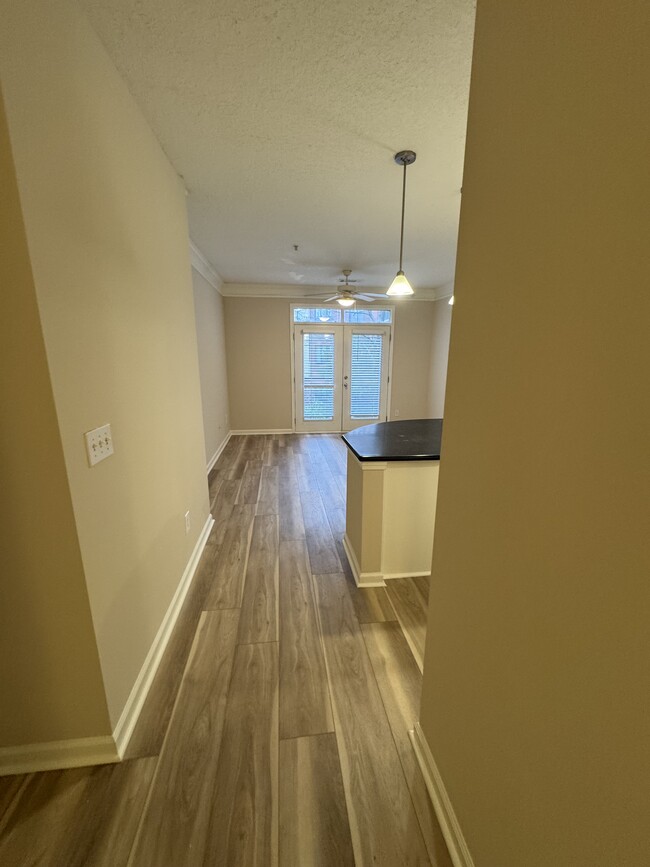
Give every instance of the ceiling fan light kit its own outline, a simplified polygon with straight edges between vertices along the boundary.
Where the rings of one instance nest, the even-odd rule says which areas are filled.
[[[403,255],[404,224],[405,208],[406,178],[406,172],[407,166],[413,164],[416,158],[415,152],[409,150],[405,150],[397,153],[394,158],[395,162],[403,167],[402,204],[401,218],[400,243],[399,268],[395,278],[385,293],[389,296],[405,296],[414,294],[414,291],[404,273],[402,265]]]
[[[339,279],[339,283],[344,284],[340,290],[334,295],[324,298],[324,303],[335,301],[342,307],[348,308],[354,305],[358,299],[365,302],[376,303],[375,299],[385,297],[383,292],[382,294],[363,292],[356,289],[351,286],[359,281],[349,279],[352,273],[351,269],[345,269],[342,271],[343,277]]]

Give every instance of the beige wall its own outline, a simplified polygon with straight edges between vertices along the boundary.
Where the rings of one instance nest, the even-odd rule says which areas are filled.
[[[223,302],[221,295],[197,270],[192,268],[192,278],[202,405],[206,464],[208,464],[224,441],[230,430],[229,416]]]
[[[396,304],[394,335],[393,360],[393,374],[390,419],[429,418],[428,393],[430,354],[435,302],[407,301]]]
[[[479,0],[469,117],[454,310],[421,722],[478,867],[584,867],[650,864],[647,812],[650,801],[650,628],[650,448],[650,260],[648,256],[649,147],[647,97],[649,81],[648,5],[640,0],[620,3]]]
[[[209,512],[184,190],[100,43],[76,5],[60,0],[34,0],[21,4],[4,1],[0,67],[29,248],[75,518],[112,725],[116,724]],[[115,455],[89,470],[84,451],[83,432],[110,421],[115,445]],[[184,511],[191,511],[192,531],[185,535]]]
[[[291,346],[290,299],[225,297],[224,301],[226,329],[227,360],[231,426],[233,430],[292,429]],[[428,398],[430,351],[434,304],[430,302],[408,302],[396,309],[391,418],[419,418],[428,416]]]
[[[0,403],[3,409],[0,424],[0,548],[2,552],[0,591],[0,747],[111,733],[108,715],[47,364],[3,106],[0,101],[0,187],[2,194],[0,213]]]
[[[271,430],[292,428],[290,321],[289,301],[282,299],[225,297],[224,301],[230,419],[232,430]]]
[[[444,409],[452,313],[453,307],[449,305],[447,298],[433,303],[433,314],[431,348],[427,415],[433,418],[442,418],[444,414]]]

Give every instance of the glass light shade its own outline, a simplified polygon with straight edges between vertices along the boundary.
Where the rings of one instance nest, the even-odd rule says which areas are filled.
[[[348,297],[341,297],[337,299],[337,303],[342,307],[351,307],[355,303],[355,299]]]
[[[386,292],[387,295],[392,296],[405,296],[414,294],[414,291],[409,282],[405,276],[403,271],[398,271],[396,276],[392,283]]]
[[[454,295],[452,295],[449,299],[448,304],[451,306],[455,305],[454,304]]]

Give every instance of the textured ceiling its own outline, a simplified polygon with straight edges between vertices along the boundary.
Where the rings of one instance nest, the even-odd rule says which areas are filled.
[[[351,267],[364,286],[388,285],[397,268],[402,170],[392,160],[397,149],[415,149],[418,161],[408,170],[404,268],[415,288],[441,288],[453,281],[474,19],[474,0],[237,0],[80,0],[94,26],[188,190],[189,230],[194,241],[227,282],[332,285],[342,268]]]

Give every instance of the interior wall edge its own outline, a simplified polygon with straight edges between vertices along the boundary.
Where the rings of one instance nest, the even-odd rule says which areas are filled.
[[[191,265],[209,284],[221,294],[224,283],[224,281],[205,256],[197,245],[190,239],[189,245],[190,249]]]

